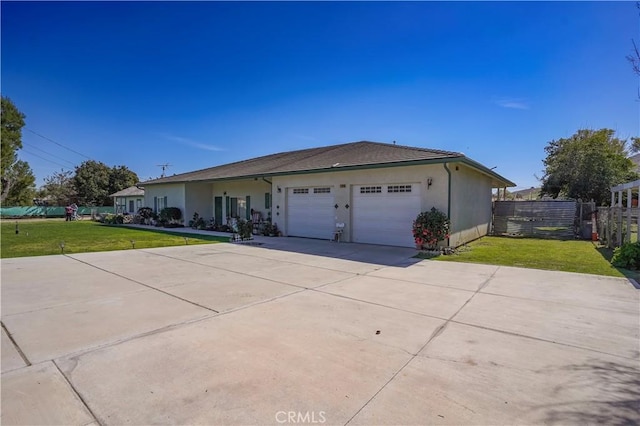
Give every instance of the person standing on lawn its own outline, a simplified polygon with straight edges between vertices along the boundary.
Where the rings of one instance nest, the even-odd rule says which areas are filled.
[[[65,221],[71,221],[71,220],[73,213],[73,209],[71,205],[69,205],[65,207]]]

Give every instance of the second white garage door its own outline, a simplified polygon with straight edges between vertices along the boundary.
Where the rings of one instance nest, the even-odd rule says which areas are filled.
[[[303,188],[289,188],[287,195],[287,236],[294,236],[327,239],[332,237],[335,227],[335,213],[333,187],[305,187]]]
[[[390,184],[358,185],[352,187],[352,198],[353,202],[352,211],[352,238],[354,242],[410,247],[416,246],[412,236],[412,226],[413,222],[421,210],[420,184],[414,183],[404,183],[402,184]]]

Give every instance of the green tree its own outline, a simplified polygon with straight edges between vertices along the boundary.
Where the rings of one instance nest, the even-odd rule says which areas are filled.
[[[109,186],[110,168],[104,163],[93,160],[88,160],[76,167],[73,182],[78,195],[79,203],[84,206],[102,206],[109,195]]]
[[[33,195],[35,178],[32,171],[27,162],[18,159],[18,150],[22,148],[22,128],[25,124],[25,115],[21,113],[9,98],[2,96],[1,101],[0,122],[0,154],[1,160],[0,165],[1,169],[0,186],[0,200],[1,204],[23,205],[28,204]]]
[[[126,166],[113,166],[110,172],[109,185],[109,195],[119,191],[132,186],[139,182],[137,174],[126,167]],[[111,199],[109,203],[112,203]]]
[[[65,206],[78,201],[73,183],[72,172],[62,170],[46,178],[45,179],[45,183],[42,188],[39,195],[40,198],[49,198],[50,200],[49,205],[61,206]]]
[[[35,178],[28,163],[24,161],[18,160],[11,166],[9,173],[8,178],[11,183],[9,190],[3,204],[10,206],[26,206],[33,205],[33,200],[36,193]]]
[[[543,162],[545,166],[541,192],[554,198],[561,196],[578,199],[588,200],[593,199],[598,205],[607,204],[610,200],[610,187],[633,180],[638,178],[633,162],[628,158],[628,149],[626,140],[615,137],[615,132],[610,129],[593,130],[589,129],[583,129],[577,131],[573,136],[549,142],[545,149],[547,156]],[[631,148],[636,148],[635,140],[631,143]]]
[[[137,174],[130,170],[125,166],[115,166],[110,168],[104,163],[92,160],[89,160],[84,162],[76,168],[73,183],[78,195],[79,203],[86,206],[99,206],[112,205],[113,201],[109,195],[136,184],[139,180]]]

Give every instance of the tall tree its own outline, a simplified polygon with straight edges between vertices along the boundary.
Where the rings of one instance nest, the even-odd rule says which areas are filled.
[[[9,206],[26,206],[33,205],[33,201],[36,191],[35,182],[35,178],[28,163],[19,159],[11,166],[9,173],[9,180],[11,183],[9,190],[3,204]]]
[[[22,128],[25,124],[25,115],[21,113],[9,98],[1,96],[0,125],[0,154],[1,160],[0,165],[1,169],[0,184],[1,189],[0,194],[0,202],[5,205],[8,204],[25,204],[33,194],[35,178],[31,169],[25,161],[18,160],[18,150],[22,148]]]
[[[561,195],[571,198],[587,200],[593,199],[598,205],[607,204],[610,200],[610,187],[639,178],[634,165],[628,157],[627,141],[614,136],[615,132],[610,129],[603,129],[597,130],[583,129],[577,131],[573,136],[549,142],[545,149],[547,156],[543,162],[545,166],[541,192],[555,198]],[[634,142],[632,148],[636,147]]]
[[[108,200],[109,190],[109,186],[110,168],[104,163],[93,160],[88,160],[76,167],[73,182],[81,205],[90,206],[100,206],[105,205],[105,199]]]
[[[84,162],[76,168],[75,175],[73,181],[80,203],[87,206],[99,206],[112,205],[113,201],[109,195],[133,185],[139,181],[137,174],[132,171],[125,166],[115,166],[110,168],[104,163],[92,160],[89,160]]]
[[[109,195],[119,191],[132,186],[139,182],[139,179],[136,173],[132,171],[125,166],[113,166],[110,172],[109,187]]]
[[[46,178],[40,196],[42,198],[49,198],[50,200],[49,205],[64,206],[68,205],[72,202],[78,202],[73,182],[72,172],[62,170]]]

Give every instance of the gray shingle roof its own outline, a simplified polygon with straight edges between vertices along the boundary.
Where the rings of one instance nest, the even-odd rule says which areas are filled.
[[[325,170],[334,170],[347,167],[397,163],[407,163],[418,161],[465,157],[462,153],[365,141],[278,153],[195,171],[147,181],[143,184],[175,183],[182,182],[204,181],[235,178],[276,175],[297,172]]]
[[[144,196],[144,189],[136,187],[137,186],[132,186],[112,194],[111,193],[110,197],[116,197],[137,196]]]

